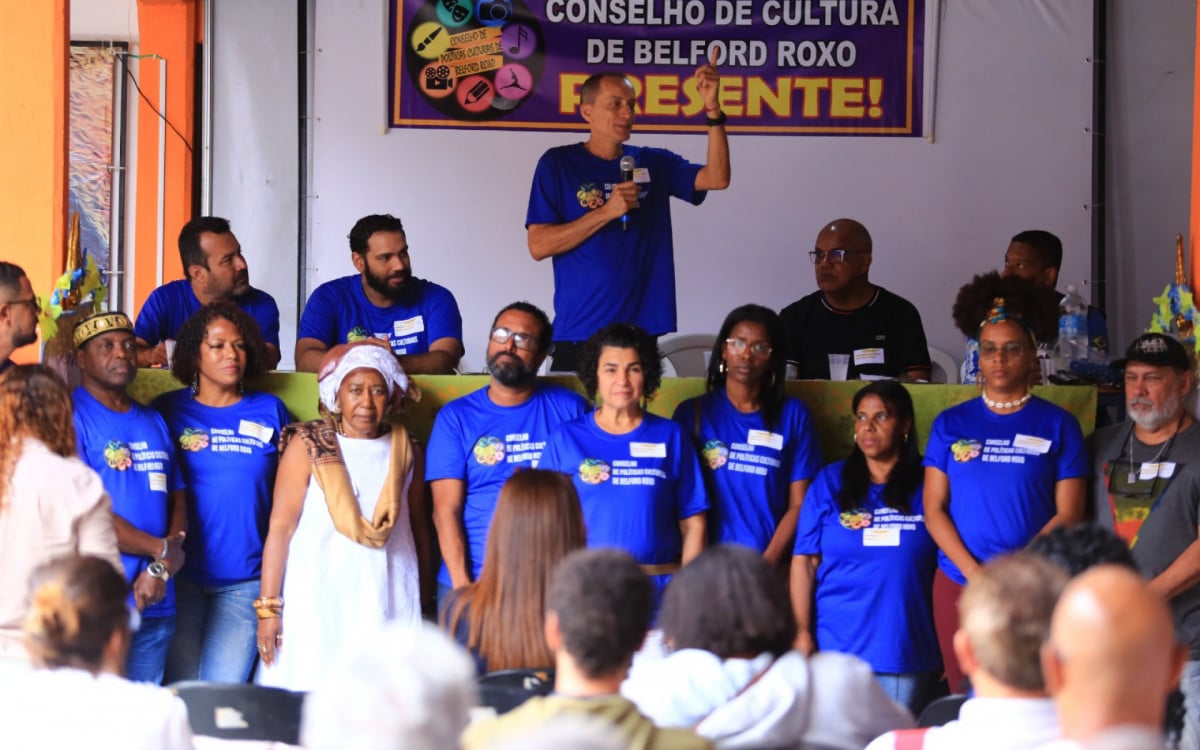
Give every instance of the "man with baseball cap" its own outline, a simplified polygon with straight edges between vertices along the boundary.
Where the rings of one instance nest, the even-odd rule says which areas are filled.
[[[101,312],[79,321],[72,335],[83,383],[73,391],[75,427],[79,457],[99,474],[111,498],[117,542],[136,608],[141,612],[141,625],[133,635],[126,660],[126,674],[132,681],[161,682],[168,648],[175,629],[174,576],[183,565],[182,544],[187,523],[183,479],[166,423],[156,411],[133,400],[127,390],[137,371],[137,351],[132,321],[122,312]]]
[[[1130,546],[1135,562],[1151,589],[1170,603],[1179,638],[1190,650],[1181,685],[1185,697],[1186,715],[1181,747],[1200,748],[1200,429],[1184,406],[1184,399],[1194,386],[1194,363],[1185,347],[1172,336],[1149,332],[1136,339],[1115,366],[1123,369],[1128,420],[1096,431],[1090,438],[1093,475],[1092,498],[1098,523],[1117,532]]]

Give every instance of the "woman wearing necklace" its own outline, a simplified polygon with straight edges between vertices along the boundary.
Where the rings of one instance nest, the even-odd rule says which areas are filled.
[[[1057,308],[1053,292],[1022,280],[991,274],[980,276],[960,290],[954,309],[955,321],[964,333],[978,333],[982,385],[980,397],[943,411],[934,421],[925,454],[924,510],[927,528],[940,550],[933,591],[935,626],[950,689],[960,691],[963,677],[951,643],[958,627],[957,602],[961,589],[982,563],[1000,554],[1021,549],[1036,535],[1083,519],[1088,465],[1080,425],[1068,411],[1030,394],[1030,386],[1038,371],[1037,339],[1054,336]]]

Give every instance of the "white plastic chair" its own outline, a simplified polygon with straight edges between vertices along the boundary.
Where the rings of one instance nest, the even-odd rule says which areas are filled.
[[[671,334],[659,340],[659,348],[663,355],[664,377],[705,377],[716,337],[710,334]]]
[[[942,350],[929,346],[928,350],[932,365],[930,383],[958,384],[960,380],[960,371],[959,364],[954,357]]]

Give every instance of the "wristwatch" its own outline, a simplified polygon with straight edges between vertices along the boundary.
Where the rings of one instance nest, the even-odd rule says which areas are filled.
[[[170,574],[165,565],[161,562],[156,560],[149,565],[146,570],[150,576],[165,582],[169,580]]]

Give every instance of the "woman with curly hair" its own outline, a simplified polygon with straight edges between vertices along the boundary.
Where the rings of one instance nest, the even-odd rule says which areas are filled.
[[[274,395],[244,389],[244,380],[265,372],[266,348],[257,322],[232,302],[217,302],[201,308],[178,332],[172,373],[188,387],[159,396],[152,404],[165,418],[187,485],[188,534],[184,542],[187,564],[176,580],[176,631],[167,655],[166,681],[193,680],[233,683],[247,681],[256,660],[255,635],[257,624],[252,604],[257,592],[278,457],[279,435],[290,419],[284,403]]]
[[[952,641],[958,627],[957,602],[963,585],[984,562],[998,555],[1023,548],[1034,536],[1082,520],[1088,464],[1080,425],[1069,412],[1031,394],[1030,386],[1039,373],[1036,343],[1054,337],[1058,308],[1053,291],[1021,279],[992,273],[978,276],[960,290],[954,309],[955,322],[966,335],[977,334],[980,355],[981,397],[944,410],[933,422],[925,456],[924,507],[927,527],[939,549],[939,569],[934,582],[934,613],[939,645],[951,690],[961,689],[963,674],[955,658]]]
[[[805,403],[784,393],[785,367],[782,327],[779,316],[773,310],[752,303],[734,309],[726,318],[717,337],[709,363],[705,395],[682,402],[673,417],[690,434],[700,455],[711,506],[708,521],[709,539],[714,543],[739,543],[757,550],[773,565],[787,564],[802,500],[822,462],[812,418]]]
[[[635,325],[616,323],[598,331],[581,347],[579,376],[596,411],[562,424],[551,434],[538,466],[572,475],[582,506],[590,547],[609,546],[629,550],[661,592],[674,572],[700,553],[705,546],[707,498],[697,456],[687,433],[674,421],[646,412],[644,404],[655,395],[662,378],[661,358],[654,338]]]
[[[554,668],[554,656],[546,644],[543,632],[546,594],[552,573],[560,560],[575,549],[586,547],[587,539],[579,500],[572,481],[561,473],[535,469],[516,472],[502,485],[488,533],[483,569],[478,580],[449,594],[442,608],[441,623],[474,658],[479,675],[506,669]]]
[[[806,654],[816,649],[852,654],[868,662],[888,695],[917,716],[934,694],[941,677],[941,663],[933,624],[932,588],[938,550],[924,525],[922,505],[923,470],[912,399],[904,386],[894,381],[877,381],[862,388],[853,396],[854,446],[848,457],[821,470],[811,487],[800,514],[790,578],[792,599],[800,629],[796,643]]]
[[[70,395],[61,379],[52,371],[40,365],[19,365],[8,367],[0,377],[0,571],[0,672],[28,664],[21,632],[28,594],[27,585],[31,572],[48,561],[69,553],[101,556],[124,575],[118,551],[110,499],[98,475],[78,458]]]

